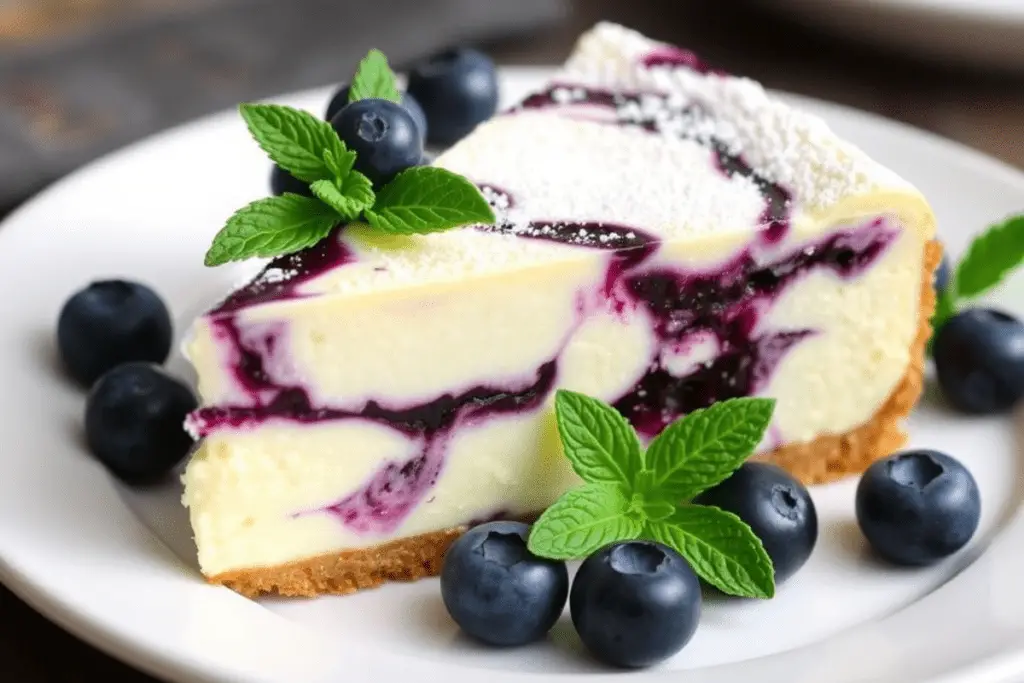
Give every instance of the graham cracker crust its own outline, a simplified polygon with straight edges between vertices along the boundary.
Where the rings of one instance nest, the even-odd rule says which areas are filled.
[[[210,583],[223,585],[247,597],[276,593],[283,596],[310,597],[326,594],[347,594],[393,581],[410,581],[438,575],[447,547],[466,530],[464,526],[393,541],[372,548],[330,553],[281,565],[231,571],[208,577]],[[906,374],[883,405],[869,421],[845,434],[822,436],[811,442],[780,447],[757,458],[779,465],[808,485],[828,482],[861,472],[875,460],[890,454],[903,446],[907,438],[901,424],[917,403],[923,389],[925,348],[931,333],[930,319],[934,310],[935,296],[932,284],[933,273],[941,258],[942,248],[936,240],[925,244],[923,276],[920,304],[920,328],[910,348],[910,361]]]
[[[450,544],[465,531],[465,526],[429,533],[394,541],[371,548],[325,554],[316,557],[274,566],[229,571],[207,578],[210,583],[223,585],[247,597],[273,593],[284,596],[309,597],[325,594],[347,594],[393,581],[411,581],[436,575],[440,572],[443,556]]]

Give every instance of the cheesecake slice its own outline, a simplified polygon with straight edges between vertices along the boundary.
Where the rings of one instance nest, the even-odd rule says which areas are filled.
[[[434,162],[476,182],[495,209],[497,223],[422,236],[384,237],[361,225],[344,226],[313,248],[274,260],[256,277],[197,320],[186,351],[198,374],[202,406],[186,424],[201,442],[183,478],[203,575],[246,595],[339,593],[436,574],[448,543],[475,521],[535,516],[577,481],[561,453],[551,409],[555,388],[578,390],[612,404],[648,439],[682,415],[719,400],[754,395],[778,399],[773,423],[756,456],[779,464],[809,484],[856,472],[903,444],[901,424],[921,392],[923,354],[934,300],[930,282],[939,257],[932,211],[918,190],[831,132],[824,122],[771,97],[757,83],[712,71],[693,55],[612,24],[600,24],[583,36],[564,68],[548,86],[481,126]]]

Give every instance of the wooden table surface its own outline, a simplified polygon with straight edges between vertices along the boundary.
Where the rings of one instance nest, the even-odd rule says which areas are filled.
[[[1024,168],[1024,79],[950,68],[924,63],[824,36],[745,5],[742,1],[714,3],[705,1],[655,0],[645,1],[579,0],[569,18],[557,27],[522,39],[491,46],[491,52],[503,63],[545,64],[560,61],[569,51],[575,36],[598,18],[618,20],[657,37],[688,45],[728,71],[747,74],[775,87],[867,109],[948,136]],[[113,683],[139,683],[155,680],[107,657],[46,621],[5,589],[0,586],[0,681],[14,683],[68,683],[95,679]]]

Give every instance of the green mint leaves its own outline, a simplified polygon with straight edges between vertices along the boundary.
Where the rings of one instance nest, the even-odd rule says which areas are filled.
[[[395,76],[389,66],[386,56],[380,51],[372,48],[360,63],[351,85],[348,102],[352,102],[363,99],[384,99],[400,104],[401,96],[397,88]]]
[[[254,257],[268,258],[288,254],[317,244],[339,224],[363,220],[382,232],[402,235],[425,234],[473,224],[494,224],[495,215],[477,187],[462,176],[438,167],[413,167],[402,172],[376,191],[368,177],[353,169],[358,156],[345,145],[330,124],[304,111],[274,104],[242,104],[239,110],[253,138],[272,161],[296,178],[310,185],[311,198],[289,193],[257,200],[234,213],[216,236],[205,257],[205,265],[213,266]],[[350,101],[367,98],[379,98],[399,102],[401,98],[384,54],[372,49],[360,64],[350,90]]]
[[[772,399],[743,398],[720,402],[694,412],[667,427],[644,451],[632,427],[615,409],[595,399],[571,391],[559,390],[556,395],[556,421],[566,457],[585,485],[567,492],[541,515],[530,532],[529,549],[537,555],[558,559],[579,559],[612,542],[639,539],[655,540],[671,547],[684,556],[702,579],[728,594],[769,599],[775,591],[773,566],[760,540],[737,516],[714,507],[691,504],[690,499],[727,478],[743,463],[761,441],[771,419],[775,403]]]
[[[993,225],[975,238],[952,273],[945,291],[939,293],[935,313],[932,319],[932,327],[936,330],[958,311],[959,306],[990,291],[997,286],[1017,268],[1024,264],[1024,214],[1019,214]]]

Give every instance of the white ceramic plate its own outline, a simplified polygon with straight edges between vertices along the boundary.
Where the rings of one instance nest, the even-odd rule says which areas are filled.
[[[443,612],[436,580],[397,585],[344,598],[251,601],[203,583],[196,569],[187,521],[175,488],[133,492],[119,486],[87,455],[79,437],[84,398],[57,372],[52,341],[55,316],[67,295],[94,277],[123,276],[150,282],[167,298],[181,329],[237,278],[239,270],[203,268],[201,259],[213,233],[234,208],[266,191],[268,165],[235,113],[225,113],[161,135],[102,160],[55,185],[10,217],[0,231],[0,297],[4,332],[0,340],[0,579],[43,613],[93,644],[145,670],[176,681],[296,682],[425,680],[555,683],[583,671],[597,680],[614,675],[586,660],[566,618],[556,627],[549,642],[521,650],[494,652],[466,643]],[[950,413],[930,396],[912,418],[914,445],[940,447],[962,458],[975,473],[984,495],[982,528],[972,548],[943,565],[921,571],[897,571],[875,563],[866,552],[853,520],[853,480],[813,490],[821,521],[821,539],[809,563],[771,602],[707,601],[700,631],[682,654],[659,668],[636,674],[643,681],[678,680],[682,668],[689,683],[727,683],[785,680],[791,683],[937,683],[996,683],[1024,673],[1024,517],[1016,513],[1023,495],[1024,418],[966,419]],[[845,134],[919,184],[934,201],[946,240],[956,253],[985,224],[1024,207],[1024,176],[964,148],[897,124],[824,103],[802,101]],[[504,93],[510,99],[541,82],[543,71],[507,70]],[[1003,303],[1024,314],[1024,278],[1018,278],[1000,292]],[[288,102],[320,112],[326,91],[287,98]],[[184,362],[176,355],[170,366],[187,377]]]
[[[760,0],[764,5],[776,8],[833,31],[881,44],[890,49],[955,63],[968,63],[1005,70],[1024,71],[1024,0]]]

